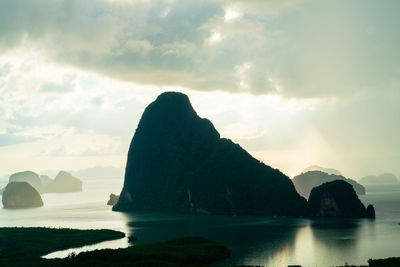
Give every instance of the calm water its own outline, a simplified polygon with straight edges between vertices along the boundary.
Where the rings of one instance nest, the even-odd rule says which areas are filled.
[[[129,234],[133,231],[138,238],[137,243],[155,242],[181,236],[202,236],[222,243],[232,249],[233,254],[224,264],[242,264],[272,266],[285,266],[289,264],[300,264],[304,266],[327,266],[343,264],[347,262],[353,264],[366,264],[368,259],[395,256],[400,256],[400,248],[397,244],[400,240],[400,186],[378,187],[369,187],[367,195],[361,198],[364,204],[374,204],[377,211],[377,219],[373,221],[364,219],[354,220],[313,220],[301,218],[239,217],[159,214],[151,213],[122,213],[112,212],[110,207],[105,204],[110,193],[119,193],[123,179],[107,178],[84,180],[84,191],[79,193],[57,194],[42,195],[45,205],[41,208],[22,210],[8,210],[0,209],[0,226],[35,226],[68,227],[85,229],[104,228],[123,231]],[[105,242],[82,248],[52,253],[49,257],[63,257],[73,251],[78,252],[84,250],[108,247],[114,248],[129,246],[126,239]]]

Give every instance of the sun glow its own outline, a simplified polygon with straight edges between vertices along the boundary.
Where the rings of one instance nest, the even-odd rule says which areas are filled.
[[[239,11],[232,9],[226,9],[225,12],[224,18],[226,22],[234,20],[242,16],[242,15]]]

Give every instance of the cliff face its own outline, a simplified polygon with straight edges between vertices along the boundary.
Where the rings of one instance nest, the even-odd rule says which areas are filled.
[[[219,134],[209,120],[200,118],[193,109],[187,96],[180,93],[169,92],[161,94],[158,98],[145,109],[129,148],[124,185],[118,202],[112,209],[121,211],[129,210],[180,212],[202,212],[214,214],[252,214],[275,215],[298,215],[304,213],[305,201],[296,191],[290,179],[279,171],[264,164],[255,159],[238,145],[227,139],[220,138]]]
[[[358,195],[364,195],[366,192],[365,188],[360,184],[353,180],[340,175],[330,174],[320,171],[309,171],[294,177],[292,181],[293,181],[296,189],[302,196],[307,197],[310,195],[311,190],[315,187],[327,182],[330,182],[336,180],[342,180],[347,182],[351,184]]]
[[[6,187],[3,193],[2,197],[2,201],[4,208],[13,209],[26,208],[30,208],[43,206],[43,202],[40,195],[36,189],[26,182],[10,182]]]
[[[363,217],[371,218],[375,218],[375,212],[373,206],[369,205],[367,210],[358,197],[351,184],[342,180],[336,180],[334,181],[325,183],[312,189],[307,205],[307,212],[309,216],[316,217],[334,217],[365,218]]]

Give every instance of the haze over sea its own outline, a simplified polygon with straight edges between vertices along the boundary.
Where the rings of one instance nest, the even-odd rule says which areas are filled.
[[[329,266],[347,263],[352,264],[366,264],[369,258],[382,258],[400,255],[398,243],[400,239],[400,186],[367,186],[367,195],[360,197],[364,204],[373,203],[377,212],[377,220],[359,219],[323,219],[256,217],[240,217],[147,213],[126,213],[112,212],[111,207],[106,205],[110,193],[119,193],[122,187],[123,178],[109,177],[83,179],[84,183],[83,193],[47,194],[42,195],[45,206],[40,208],[21,210],[12,210],[0,209],[0,227],[31,226],[54,227],[67,227],[85,229],[102,228],[119,230],[129,234],[134,233],[138,240],[136,244],[159,241],[182,236],[202,236],[222,243],[232,249],[233,255],[224,263],[229,264],[246,264],[270,266],[284,266],[290,264],[300,264],[304,266]],[[126,239],[105,242],[87,247],[52,253],[48,257],[63,257],[72,252],[98,248],[113,248],[129,246]]]

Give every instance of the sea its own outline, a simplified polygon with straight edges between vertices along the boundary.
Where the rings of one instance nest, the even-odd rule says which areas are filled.
[[[112,229],[125,232],[127,236],[134,234],[138,240],[132,245],[161,241],[184,236],[201,236],[222,243],[233,251],[230,258],[220,264],[225,265],[287,266],[296,264],[304,266],[335,266],[349,264],[366,265],[369,258],[386,258],[400,255],[400,185],[392,186],[368,186],[366,195],[359,197],[365,205],[371,204],[375,206],[377,218],[373,220],[367,219],[316,219],[285,217],[254,217],[195,215],[132,212],[128,213],[114,212],[106,204],[110,193],[120,194],[123,182],[123,178],[108,177],[84,178],[83,191],[78,193],[46,194],[42,195],[44,206],[39,208],[15,210],[0,209],[0,227],[44,227],[90,229]],[[65,257],[72,252],[77,253],[84,251],[105,248],[122,248],[130,245],[126,237],[118,240],[102,242],[97,244],[50,253],[43,257],[50,258]]]

